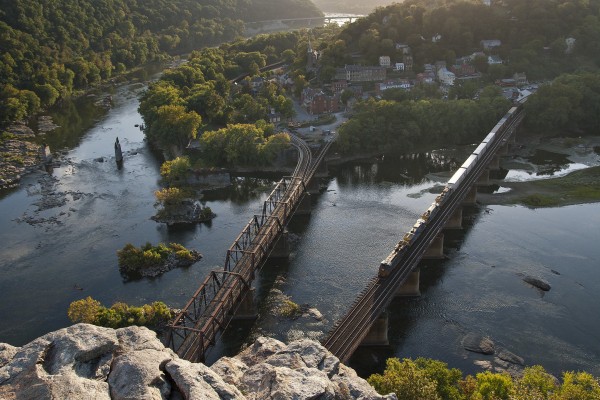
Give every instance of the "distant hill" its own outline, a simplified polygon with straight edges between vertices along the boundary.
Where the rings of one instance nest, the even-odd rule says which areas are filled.
[[[85,88],[124,70],[163,57],[169,53],[180,53],[234,39],[244,33],[244,21],[285,18],[320,16],[322,12],[309,0],[55,0],[0,0],[0,110],[0,126],[34,113],[41,107],[53,105],[59,98],[68,96],[75,90]]]

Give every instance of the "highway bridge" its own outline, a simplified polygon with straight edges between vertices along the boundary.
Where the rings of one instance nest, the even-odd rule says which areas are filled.
[[[474,185],[481,179],[486,177],[487,168],[494,159],[498,150],[507,144],[508,138],[512,135],[524,116],[520,107],[516,107],[507,113],[448,183],[443,193],[443,202],[437,200],[421,218],[413,228],[399,243],[385,261],[375,267],[380,271],[371,279],[343,317],[334,326],[322,343],[330,351],[343,362],[347,362],[356,349],[364,342],[371,344],[387,344],[387,323],[381,323],[380,316],[397,294],[418,293],[418,265],[421,259],[431,251],[432,245],[442,255],[441,231],[458,215],[459,223],[462,216],[462,204],[468,196],[473,196]]]
[[[167,343],[180,357],[193,362],[204,361],[207,350],[212,346],[237,312],[242,312],[252,300],[252,284],[256,273],[280,243],[285,242],[284,230],[299,206],[305,201],[311,202],[307,195],[307,188],[330,146],[332,141],[326,142],[315,156],[304,140],[290,134],[292,144],[298,151],[298,162],[293,174],[280,180],[263,204],[261,213],[253,216],[227,251],[223,269],[211,271],[187,303],[169,326],[166,339]]]

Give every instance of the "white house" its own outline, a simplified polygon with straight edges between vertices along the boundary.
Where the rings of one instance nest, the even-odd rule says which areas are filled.
[[[481,40],[481,42],[480,43],[484,50],[490,50],[496,47],[498,47],[502,44],[500,40],[496,39],[491,39],[493,40]]]
[[[405,70],[405,66],[404,63],[395,63],[394,70],[395,71],[403,71]]]
[[[449,71],[448,71],[445,67],[438,70],[438,79],[443,85],[452,86],[454,83],[455,78],[455,74]]]
[[[379,65],[382,67],[389,68],[391,64],[391,61],[389,56],[380,56],[379,59]]]
[[[489,65],[500,64],[504,63],[503,62],[501,58],[498,56],[494,55],[492,56],[488,56],[488,61],[487,61]]]

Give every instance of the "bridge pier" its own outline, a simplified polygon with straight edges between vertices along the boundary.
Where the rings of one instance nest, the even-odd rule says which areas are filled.
[[[443,229],[462,229],[462,207],[458,207],[454,213],[449,219]]]
[[[386,312],[383,312],[374,322],[370,329],[368,333],[361,343],[362,346],[389,346],[388,331],[388,317]]]
[[[319,194],[320,190],[319,182],[318,179],[313,178],[307,183],[306,184],[306,192],[309,194]]]
[[[310,194],[306,193],[300,201],[295,212],[295,215],[307,215],[311,214],[312,208],[312,198]]]
[[[472,186],[467,194],[463,200],[462,205],[464,205],[471,206],[476,205],[477,195],[477,188],[476,186]]]
[[[258,316],[258,311],[256,303],[254,299],[255,292],[255,288],[251,288],[246,290],[245,294],[236,310],[235,314],[233,315],[232,320],[243,320],[256,319]]]
[[[421,295],[420,288],[420,267],[412,271],[406,280],[397,290],[395,294],[396,297],[417,297]]]
[[[482,171],[475,184],[475,185],[482,186],[488,186],[490,183],[489,178],[490,174],[490,170],[486,168],[486,169]]]
[[[496,170],[500,169],[500,158],[498,155],[494,155],[487,167],[488,169],[492,170]]]
[[[443,249],[444,245],[444,234],[440,233],[434,238],[429,247],[422,257],[424,259],[443,259],[444,257]]]
[[[275,244],[270,254],[269,253],[269,258],[273,259],[274,258],[288,258],[290,254],[290,248],[288,238],[288,234],[287,230],[285,230]]]

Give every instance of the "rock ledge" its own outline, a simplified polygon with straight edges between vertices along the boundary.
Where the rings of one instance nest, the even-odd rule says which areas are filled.
[[[318,342],[306,339],[286,344],[274,339],[262,337],[235,357],[223,357],[210,368],[203,364],[184,361],[160,342],[155,333],[144,327],[128,327],[115,330],[86,324],[78,324],[49,333],[19,348],[0,343],[0,398],[8,400],[17,399],[220,399],[234,400],[285,399],[332,399],[396,399],[396,395],[381,396],[350,368],[344,365]]]

